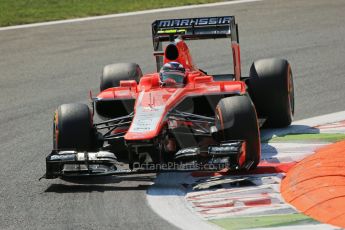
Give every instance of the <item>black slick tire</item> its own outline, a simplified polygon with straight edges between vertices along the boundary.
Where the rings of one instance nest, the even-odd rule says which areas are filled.
[[[219,141],[236,140],[246,140],[246,150],[245,161],[244,165],[249,165],[248,168],[252,169],[256,168],[260,160],[260,139],[257,116],[254,106],[249,96],[245,95],[238,95],[234,96],[228,97],[220,100],[216,108],[215,124],[218,130],[218,137]]]
[[[95,143],[95,135],[93,131],[92,116],[89,108],[86,104],[74,103],[72,104],[64,104],[59,106],[55,113],[54,119],[53,134],[53,141],[54,149],[65,150],[90,151],[94,147]]]
[[[293,120],[294,110],[294,88],[292,72],[290,65],[287,60],[281,59],[263,59],[254,62],[250,69],[250,74],[249,78],[246,82],[248,87],[248,91],[258,113],[258,117],[262,118],[266,118],[266,122],[264,123],[264,127],[271,128],[279,128],[289,126]]]
[[[142,72],[138,64],[134,63],[118,63],[114,64],[108,65],[103,68],[103,70],[100,81],[100,91],[102,91],[106,89],[119,86],[121,80],[134,80],[138,82],[142,76]]]

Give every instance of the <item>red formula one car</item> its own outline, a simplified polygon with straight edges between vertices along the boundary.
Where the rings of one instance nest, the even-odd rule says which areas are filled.
[[[50,179],[61,176],[106,175],[124,172],[137,172],[149,170],[199,170],[203,169],[212,170],[226,167],[232,170],[254,169],[260,161],[260,127],[282,127],[290,125],[294,112],[294,93],[292,73],[288,61],[280,59],[265,59],[254,62],[251,67],[249,77],[243,77],[241,73],[240,52],[237,23],[234,16],[157,20],[152,25],[153,47],[156,58],[157,72],[143,75],[138,65],[134,63],[123,63],[108,65],[104,67],[100,85],[101,92],[92,101],[92,110],[86,104],[64,104],[58,107],[54,117],[54,149],[46,158],[46,178]],[[194,64],[188,47],[185,40],[219,39],[228,37],[231,41],[234,67],[234,74],[209,75]],[[92,122],[95,111],[103,121],[96,123]],[[129,167],[125,169],[119,168],[119,162],[128,163]]]

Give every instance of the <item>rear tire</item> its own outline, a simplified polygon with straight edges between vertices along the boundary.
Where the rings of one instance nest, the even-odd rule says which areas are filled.
[[[248,91],[255,106],[258,114],[258,117],[267,119],[263,127],[278,128],[290,125],[293,119],[294,111],[294,89],[292,72],[290,65],[287,60],[279,59],[263,59],[254,62],[250,69],[250,75],[247,81]]]
[[[88,151],[92,149],[95,145],[95,135],[93,131],[92,116],[89,108],[86,104],[74,103],[72,104],[64,104],[59,106],[55,113],[54,120],[54,124],[53,141],[54,149],[65,150],[69,150]]]
[[[253,104],[250,99],[248,95],[243,95],[239,96],[233,96],[221,99],[216,108],[216,116],[215,123],[218,130],[218,137],[219,141],[236,140],[246,140],[246,152],[245,161],[244,165],[252,163],[250,169],[256,168],[260,160],[260,137],[259,133],[258,122],[255,109]]]
[[[102,91],[106,89],[119,86],[121,80],[134,80],[138,82],[139,82],[139,80],[142,76],[142,72],[138,64],[134,63],[118,63],[114,64],[108,65],[103,68],[103,71],[100,82],[100,91]]]

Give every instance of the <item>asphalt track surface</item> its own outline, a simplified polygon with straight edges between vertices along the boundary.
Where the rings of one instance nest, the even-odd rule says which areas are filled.
[[[337,0],[328,1],[320,0],[267,0],[261,2],[151,14],[76,23],[6,31],[0,31],[0,170],[0,229],[170,229],[174,228],[150,210],[145,199],[147,188],[154,178],[154,174],[120,178],[114,177],[101,180],[65,181],[59,179],[38,181],[45,171],[44,159],[52,147],[52,116],[55,109],[59,104],[71,102],[87,102],[89,88],[98,93],[99,78],[102,67],[106,64],[120,62],[138,62],[145,73],[155,71],[152,49],[150,25],[152,21],[159,18],[189,17],[227,15],[235,15],[239,28],[242,56],[242,72],[246,75],[253,60],[266,57],[280,57],[288,59],[292,66],[295,79],[296,105],[296,120],[337,111],[345,110],[345,68],[344,64],[345,56],[345,1]],[[199,66],[211,73],[226,73],[230,67],[228,62],[231,58],[228,41],[211,41],[205,42],[195,42],[192,46],[192,51]]]

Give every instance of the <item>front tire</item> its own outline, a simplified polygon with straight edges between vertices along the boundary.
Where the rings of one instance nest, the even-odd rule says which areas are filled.
[[[86,104],[74,103],[72,104],[64,104],[59,106],[55,113],[54,118],[53,137],[53,141],[54,149],[65,150],[90,151],[95,145],[95,135],[93,131],[92,116],[89,108]]]
[[[216,108],[216,118],[215,123],[218,130],[218,137],[219,141],[236,140],[246,140],[246,152],[244,166],[249,165],[248,169],[252,169],[256,168],[260,160],[260,137],[259,133],[258,122],[255,109],[253,104],[250,99],[248,95],[240,95],[224,98],[220,100]]]

